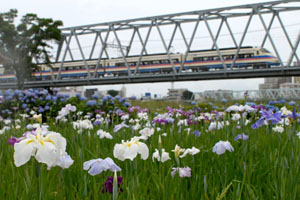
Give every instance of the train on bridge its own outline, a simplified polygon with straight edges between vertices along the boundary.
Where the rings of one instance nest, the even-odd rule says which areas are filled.
[[[88,73],[94,74],[96,70],[96,77],[115,76],[124,76],[128,75],[128,66],[131,72],[131,73],[144,74],[174,73],[174,70],[179,71],[184,61],[182,72],[199,72],[203,71],[224,70],[224,65],[229,68],[234,63],[233,69],[246,69],[250,68],[254,69],[261,68],[268,68],[280,65],[279,59],[270,52],[266,48],[248,46],[240,48],[239,52],[237,55],[238,48],[229,48],[219,49],[221,57],[216,49],[212,50],[190,51],[185,59],[185,54],[158,54],[144,55],[140,60],[139,56],[126,56],[127,66],[124,58],[101,59],[97,69],[96,68],[98,60],[86,60],[88,71],[84,61],[72,61],[63,63],[61,70],[61,63],[52,63],[52,69],[50,70],[49,66],[41,65],[40,71],[36,71],[32,75],[33,80],[51,80],[52,76],[56,77],[59,76],[63,79],[73,79],[84,78],[88,76]],[[6,82],[16,79],[14,75],[6,72],[3,67],[0,70],[0,82]]]

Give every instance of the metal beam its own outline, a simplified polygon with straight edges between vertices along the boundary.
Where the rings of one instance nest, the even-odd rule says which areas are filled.
[[[95,78],[97,74],[98,70],[101,60],[102,56],[103,56],[103,52],[106,52],[107,55],[106,49],[106,45],[109,35],[110,32],[107,32],[106,35],[104,42],[101,36],[101,33],[99,33],[99,37],[102,44],[102,46],[100,47],[102,47],[100,51],[96,65],[96,66],[93,77]],[[103,74],[104,73],[105,75],[105,66],[102,66],[104,70]]]
[[[170,61],[171,66],[173,70],[174,76],[177,72],[176,71],[176,68],[175,68],[173,60],[171,56],[168,48],[166,44],[165,40],[159,27],[159,24],[156,22],[155,22],[157,30],[158,30],[159,34],[165,50],[167,54],[168,58]]]
[[[153,23],[152,21],[152,26],[149,27],[145,40],[145,42],[143,42],[143,41],[139,34],[139,31],[137,30],[140,40],[140,41],[142,45],[142,49],[138,59],[138,61],[136,65],[135,72],[134,70],[134,75],[136,75],[139,67],[140,65],[141,60],[144,53],[145,51],[147,55],[146,48],[146,46],[151,32],[153,24]]]
[[[69,40],[67,42],[66,48],[61,62],[58,72],[56,79],[58,80],[60,78],[61,72],[62,67],[63,67],[67,52],[71,41],[71,39],[73,35],[72,33],[69,37]]]
[[[91,77],[90,72],[90,70],[85,58],[85,56],[81,47],[81,45],[78,38],[76,34],[76,32],[74,32],[74,35],[78,46],[80,51],[80,53],[82,57],[84,65],[87,71],[88,77],[89,79]]]
[[[131,75],[131,70],[128,64],[127,59],[123,51],[120,39],[119,38],[114,27],[114,24],[112,27],[112,30],[114,34],[117,41],[118,45],[120,49],[120,51],[122,55],[122,57],[125,63],[126,68],[127,66],[128,72],[128,77],[132,76]]]

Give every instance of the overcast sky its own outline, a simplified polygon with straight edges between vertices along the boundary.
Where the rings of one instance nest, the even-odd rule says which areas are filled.
[[[206,1],[200,0],[2,0],[0,8],[0,12],[6,12],[12,8],[16,8],[19,12],[19,16],[25,15],[27,13],[36,13],[39,17],[48,18],[52,18],[56,20],[62,20],[65,27],[91,24],[105,22],[151,16],[206,9],[230,6],[264,2],[265,1],[253,0],[210,0]],[[226,89],[241,90],[245,90],[258,89],[258,84],[263,83],[263,79],[245,79],[244,80],[210,81],[175,82],[175,88],[187,88],[194,92],[198,92],[208,90]],[[167,89],[171,87],[171,83],[157,83],[153,84],[142,84],[126,85],[127,91],[127,96],[134,95],[141,96],[144,92],[149,92],[163,96],[167,94]],[[108,89],[119,89],[121,85],[117,85],[113,86],[101,86],[99,90]]]

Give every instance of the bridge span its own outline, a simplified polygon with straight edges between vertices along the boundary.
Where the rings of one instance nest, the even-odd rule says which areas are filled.
[[[42,69],[48,72],[47,76],[43,74],[37,79],[25,81],[24,88],[45,87],[57,87],[91,85],[119,84],[160,82],[206,80],[252,78],[284,76],[300,76],[299,46],[300,38],[300,0],[286,0],[284,1],[275,1],[196,11],[110,22],[65,28],[61,29],[63,38],[58,45],[52,68]],[[241,56],[246,56],[250,60],[260,56],[254,52],[246,55],[243,51],[246,46],[259,47],[263,50],[267,49],[276,59],[276,65],[259,63],[240,64]],[[204,58],[220,63],[209,66],[197,66],[197,68],[186,68],[188,63],[196,62],[196,57],[190,57],[196,52],[204,52],[208,56]],[[168,69],[158,70],[154,67],[145,72],[145,68],[150,61],[153,67],[163,60]],[[0,82],[0,89],[15,88],[17,84],[9,82]],[[80,75],[66,76],[76,70],[85,71]],[[235,49],[229,56],[224,49]],[[124,67],[122,72],[115,73],[117,67]],[[154,61],[147,59],[156,57]],[[201,57],[197,57],[197,63]],[[114,65],[108,64],[113,61]]]

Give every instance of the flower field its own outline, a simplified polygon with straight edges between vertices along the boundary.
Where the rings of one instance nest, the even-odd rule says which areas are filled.
[[[0,199],[154,199],[300,199],[300,135],[298,106],[295,102],[271,101],[266,104],[260,104],[252,102],[228,103],[224,101],[215,104],[193,103],[182,106],[161,106],[155,109],[150,106],[138,106],[135,100],[109,96],[102,98],[95,96],[90,100],[80,96],[70,97],[45,90],[29,90],[22,91],[8,90],[0,93]]]

